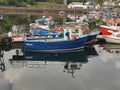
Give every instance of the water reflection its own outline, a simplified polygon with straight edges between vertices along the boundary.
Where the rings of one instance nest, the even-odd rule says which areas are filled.
[[[110,44],[106,43],[108,44],[100,44],[99,46],[104,48],[102,49],[107,51],[105,52],[107,52],[114,55],[120,55],[120,44]]]
[[[67,53],[47,53],[31,52],[24,52],[23,55],[19,54],[21,55],[15,54],[17,55],[13,55],[12,59],[10,59],[10,64],[11,64],[13,68],[19,68],[17,67],[22,68],[22,67],[31,68],[45,68],[49,65],[63,65],[64,67],[63,66],[64,72],[66,68],[68,70],[69,68],[69,71],[71,70],[72,70],[72,73],[71,71],[72,77],[75,72],[75,70],[80,70],[81,64],[86,63],[88,62],[87,57],[84,51],[84,50],[80,51]],[[69,72],[67,72],[69,73],[71,73]]]
[[[4,51],[3,50],[2,51],[0,47],[0,68],[2,72],[5,71],[5,67],[3,55],[4,55]]]
[[[98,55],[94,47],[92,45],[90,46],[84,47],[86,48],[79,51],[69,52],[65,53],[67,52],[59,53],[48,53],[32,52],[22,52],[22,51],[19,47],[19,49],[17,48],[15,49],[16,51],[15,50],[16,54],[11,56],[13,57],[9,59],[9,61],[13,68],[24,68],[22,67],[29,68],[45,68],[49,65],[53,65],[57,64],[55,65],[59,64],[63,65],[63,71],[71,74],[73,78],[74,77],[76,76],[74,74],[76,70],[80,70],[83,64],[88,63],[88,58],[92,56],[93,58],[93,56],[97,56]]]
[[[71,74],[74,79],[75,77],[75,75],[74,74],[76,70],[80,70],[82,66],[82,64],[84,64],[88,62],[88,61],[84,62],[66,62],[66,64],[64,66],[64,70],[63,71]]]
[[[120,44],[106,44],[106,46],[104,48],[106,51],[112,54],[120,55]]]
[[[5,89],[8,90],[39,90],[40,88],[43,90],[95,90],[93,89],[102,90],[119,90],[120,88],[120,81],[119,77],[120,73],[120,65],[119,56],[117,57],[116,55],[112,54],[111,55],[104,49],[103,48],[105,47],[100,47],[100,44],[97,45],[85,47],[86,48],[82,51],[74,52],[69,53],[59,54],[54,53],[52,54],[46,53],[48,54],[43,53],[37,54],[39,53],[24,52],[22,51],[22,47],[15,47],[14,45],[8,50],[10,51],[4,51],[3,57],[5,61],[6,70],[5,71],[0,73],[0,81],[3,80],[7,80],[9,85],[10,82],[11,88],[12,89]],[[0,90],[4,90],[4,89],[0,87]],[[0,83],[0,86],[3,85],[2,83]],[[107,61],[105,63],[103,59]],[[62,56],[64,57],[66,58],[62,58]],[[13,48],[15,49],[10,49]],[[12,57],[15,56],[14,58]],[[73,58],[71,57],[74,56]],[[8,60],[11,59],[10,61]]]
[[[84,50],[85,48],[85,52],[88,58],[94,57],[99,55],[98,54],[94,46],[92,45],[87,45],[89,46],[85,46]]]

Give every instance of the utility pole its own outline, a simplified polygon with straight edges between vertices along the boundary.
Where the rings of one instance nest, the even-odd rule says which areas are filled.
[[[63,4],[67,5],[67,0],[63,0]]]

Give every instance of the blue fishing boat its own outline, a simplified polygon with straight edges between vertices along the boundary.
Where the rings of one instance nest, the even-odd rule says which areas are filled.
[[[34,39],[34,40],[43,38],[54,37],[52,38],[57,37],[58,37],[62,36],[61,32],[65,30],[63,29],[67,29],[69,33],[69,39],[75,39],[79,38],[83,35],[87,34],[89,35],[89,39],[88,37],[86,44],[88,44],[94,42],[98,33],[91,33],[91,31],[90,31],[88,26],[89,24],[85,22],[81,23],[67,24],[65,24],[63,28],[60,30],[56,30],[55,28],[58,28],[56,27],[53,29],[52,27],[50,30],[49,26],[52,25],[54,25],[54,22],[52,17],[50,15],[47,19],[44,15],[42,18],[38,19],[35,20],[35,23],[31,23],[30,26],[30,30],[34,36],[33,37],[29,37],[25,39]]]
[[[70,35],[70,39],[76,39],[84,35],[88,35],[88,40],[87,38],[86,44],[90,44],[94,42],[95,40],[96,42],[96,37],[99,33],[99,31],[89,31],[89,27],[85,26],[84,26],[84,29],[82,29],[83,27],[81,26],[69,26],[65,28],[69,31]]]
[[[45,28],[39,25],[40,26],[36,26],[33,24],[34,25],[30,25],[30,33],[34,35],[34,36],[43,35],[45,35],[43,36],[51,34],[54,35],[58,33],[53,30],[47,29],[43,29]]]
[[[98,34],[99,33],[93,33],[95,34],[91,34],[87,35],[89,36],[87,40],[86,44],[92,44],[97,40],[96,37]]]
[[[47,19],[44,15],[42,18],[38,19],[35,20],[35,23],[30,23],[30,32],[34,35],[40,35],[40,34],[44,35],[48,35],[50,33],[55,34],[55,31],[53,31],[54,25],[54,19],[53,21],[52,16],[49,16]],[[52,31],[51,32],[51,30],[52,30]]]
[[[67,29],[65,29],[64,32],[64,37],[62,38],[63,37],[53,38],[43,38],[32,40],[25,40],[24,43],[24,51],[35,51],[39,52],[37,51],[42,52],[64,52],[62,51],[67,52],[75,50],[78,50],[82,48],[84,48],[84,46],[88,38],[88,35],[84,35],[79,38],[73,40],[69,39],[69,35]]]

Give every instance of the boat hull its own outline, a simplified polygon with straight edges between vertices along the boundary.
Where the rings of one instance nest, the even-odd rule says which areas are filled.
[[[46,41],[43,42],[31,40],[30,42],[30,40],[26,41],[24,41],[24,51],[33,51],[37,52],[35,51],[44,52],[67,52],[75,50],[78,50],[84,48],[84,46],[88,38],[88,36],[84,36],[78,39],[72,40],[58,41],[52,41],[54,42],[50,41],[51,42],[48,41],[44,42]]]
[[[113,43],[120,44],[120,38],[116,38],[111,36],[104,36],[104,37],[106,41],[106,42],[111,43]]]
[[[105,26],[100,26],[100,28],[102,35],[111,35],[113,31],[114,32],[117,32],[119,30],[115,29]]]
[[[97,34],[93,34],[95,35],[89,35],[88,39],[87,40],[86,44],[90,44],[95,42],[96,40]]]
[[[14,35],[11,37],[12,41],[13,42],[23,42],[24,38],[22,35]]]

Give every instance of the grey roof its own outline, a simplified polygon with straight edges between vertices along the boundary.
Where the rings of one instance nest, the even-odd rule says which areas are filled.
[[[87,4],[85,5],[94,5],[94,6],[98,4],[94,1],[89,1],[85,3]]]

